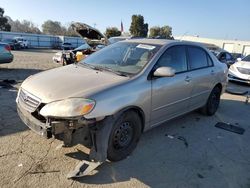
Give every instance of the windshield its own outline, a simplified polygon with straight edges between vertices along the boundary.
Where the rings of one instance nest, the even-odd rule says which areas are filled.
[[[119,42],[108,46],[97,52],[96,52],[89,56],[81,62],[83,64],[98,68],[102,68],[106,70],[110,70],[114,72],[121,72],[125,74],[132,75],[136,74],[141,71],[144,67],[146,65],[159,49],[162,46],[158,45],[153,45],[136,43],[126,42]]]
[[[250,55],[249,55],[245,57],[241,60],[244,61],[250,62]]]

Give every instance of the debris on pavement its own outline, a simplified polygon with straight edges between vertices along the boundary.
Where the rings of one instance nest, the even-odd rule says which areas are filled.
[[[4,79],[6,80],[0,80],[0,88],[7,89],[12,89],[15,88],[11,85],[18,83],[14,80]]]
[[[91,175],[91,171],[92,173],[96,168],[102,164],[102,162],[95,162],[83,160],[81,161],[80,161],[73,171],[70,172],[67,176],[68,179],[73,178],[81,177],[89,175]]]
[[[183,137],[181,136],[179,136],[176,138],[184,142],[185,147],[188,148],[188,144],[187,140]]]
[[[197,176],[202,179],[205,177],[199,173],[197,173]]]
[[[189,145],[186,139],[187,138],[182,137],[184,136],[179,136],[166,134],[164,135],[171,139],[174,139],[175,138],[184,142],[185,147],[188,148],[188,144]]]
[[[229,123],[218,122],[215,126],[215,127],[219,128],[232,132],[239,134],[242,134],[240,135],[244,134],[245,131],[246,130],[240,127],[238,127]]]
[[[166,135],[168,134],[164,135],[171,139],[175,138],[174,137],[173,135]]]

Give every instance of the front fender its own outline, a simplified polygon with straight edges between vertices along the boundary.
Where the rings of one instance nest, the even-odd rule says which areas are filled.
[[[87,118],[87,119],[104,117],[108,116],[113,115],[126,108],[132,106],[137,107],[142,110],[145,116],[145,122],[149,121],[150,114],[151,110],[151,81],[145,80],[146,81],[140,80],[136,80],[135,82],[131,82],[122,86],[123,87],[119,87],[103,92],[90,97],[96,101],[96,105],[92,111],[88,114],[83,117]]]

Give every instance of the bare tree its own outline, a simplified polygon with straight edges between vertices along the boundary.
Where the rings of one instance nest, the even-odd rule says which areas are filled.
[[[11,31],[14,32],[18,32],[31,33],[35,33],[40,34],[41,32],[39,28],[32,22],[27,20],[20,21],[18,20],[14,21],[9,18],[9,20],[11,27]]]

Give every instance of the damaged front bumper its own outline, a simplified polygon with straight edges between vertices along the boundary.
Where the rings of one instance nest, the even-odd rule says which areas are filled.
[[[65,146],[71,146],[74,135],[77,135],[88,143],[87,145],[90,149],[89,157],[89,161],[82,160],[76,167],[75,170],[69,173],[68,178],[79,177],[87,175],[93,170],[106,161],[107,157],[108,142],[110,133],[112,128],[113,117],[106,117],[98,121],[95,119],[88,120],[84,118],[76,119],[66,119],[62,120],[50,119],[48,118],[44,123],[35,117],[29,112],[24,109],[17,103],[17,111],[20,117],[25,124],[32,130],[38,134],[46,138],[50,138],[53,136],[58,139],[63,140]],[[76,132],[82,130],[80,134],[76,134]]]
[[[42,136],[46,138],[50,138],[51,136],[51,130],[50,132],[48,128],[46,128],[46,124],[41,122],[32,116],[31,113],[27,112],[26,110],[22,110],[20,106],[18,104],[17,106],[17,110],[18,114],[21,119],[31,130],[35,132],[41,136]]]
[[[40,135],[46,138],[51,138],[53,135],[56,136],[63,133],[66,133],[71,130],[75,130],[88,127],[88,125],[94,124],[97,122],[93,119],[89,120],[83,118],[77,119],[47,119],[45,123],[35,117],[29,112],[24,109],[18,104],[17,105],[17,111],[19,115],[19,116],[22,120],[31,130]]]

